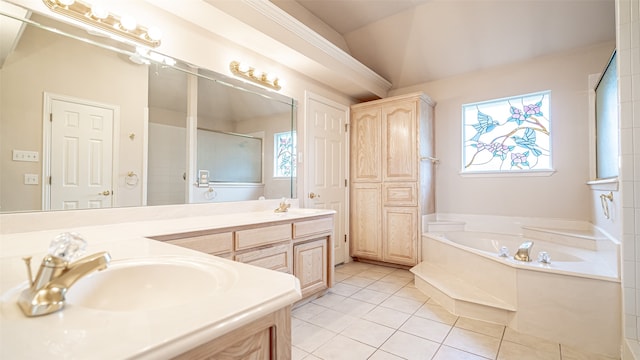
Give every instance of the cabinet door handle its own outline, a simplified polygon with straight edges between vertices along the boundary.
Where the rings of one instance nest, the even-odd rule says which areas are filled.
[[[313,193],[315,192],[310,192],[309,194],[309,198],[312,199],[316,198],[320,198],[320,195],[318,194]]]

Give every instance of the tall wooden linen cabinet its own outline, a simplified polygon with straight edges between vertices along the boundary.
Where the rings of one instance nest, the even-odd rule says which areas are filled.
[[[350,254],[353,259],[410,266],[416,265],[421,259],[421,248],[422,216],[435,213],[434,186],[434,143],[433,112],[434,104],[430,98],[421,92],[404,95],[351,106],[350,173]]]

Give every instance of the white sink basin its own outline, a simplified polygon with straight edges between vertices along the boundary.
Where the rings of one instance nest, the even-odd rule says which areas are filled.
[[[222,293],[234,285],[237,280],[237,274],[233,269],[222,264],[204,261],[197,258],[168,257],[166,258],[117,260],[112,261],[107,269],[92,274],[80,280],[69,289],[66,295],[68,307],[74,306],[111,311],[130,311],[166,308],[190,303],[197,299]]]

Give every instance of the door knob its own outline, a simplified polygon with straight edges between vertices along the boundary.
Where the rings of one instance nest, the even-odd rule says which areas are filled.
[[[112,193],[108,190],[106,190],[97,194],[100,195],[107,196],[111,194]]]
[[[310,192],[309,194],[309,198],[312,199],[316,198],[320,198],[320,195],[318,194],[313,193],[315,192]]]

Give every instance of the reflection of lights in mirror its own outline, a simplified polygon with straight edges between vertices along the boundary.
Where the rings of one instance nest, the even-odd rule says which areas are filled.
[[[132,51],[131,43],[117,43],[108,38],[90,36],[84,27],[72,26],[34,12],[29,20],[20,20],[27,25],[15,41],[15,51],[9,53],[0,70],[0,87],[13,90],[0,93],[1,142],[4,148],[38,152],[40,162],[15,162],[10,156],[0,156],[0,212],[29,211],[41,210],[43,189],[48,181],[43,170],[43,91],[98,103],[119,106],[120,132],[113,135],[119,137],[119,149],[114,149],[112,157],[120,162],[115,165],[113,190],[118,198],[112,206],[143,206],[143,196],[153,200],[145,203],[151,205],[167,202],[168,194],[161,180],[139,164],[158,160],[162,163],[156,169],[160,172],[170,158],[178,158],[185,163],[189,146],[186,133],[190,126],[209,129],[262,138],[264,147],[260,186],[264,185],[264,191],[253,196],[274,199],[295,197],[296,177],[274,179],[273,173],[273,132],[294,131],[296,111],[293,99],[209,70],[196,68],[179,60],[158,53],[157,60],[152,60],[149,47],[141,46],[144,57]],[[172,203],[200,201],[237,201],[229,198],[235,182],[220,183],[221,176],[234,175],[234,167],[210,170],[217,195],[212,197],[198,191],[194,200],[187,197],[185,184],[195,182],[198,168],[185,165],[175,167],[176,189]],[[198,83],[197,114],[187,114],[187,78]],[[170,146],[154,130],[171,129],[167,136],[175,135],[176,142]],[[39,175],[40,183],[36,185],[24,185],[24,173]],[[136,56],[141,63],[148,62],[150,66],[133,64],[128,58]],[[167,128],[169,115],[182,120]],[[198,162],[194,144],[193,165]],[[156,149],[165,150],[166,156],[156,153]],[[156,194],[150,195],[154,180]],[[187,125],[186,118],[196,119]],[[148,116],[148,127],[142,123]],[[176,78],[177,83],[167,77]]]
[[[160,45],[161,32],[156,27],[147,28],[138,24],[135,18],[127,13],[120,16],[110,12],[103,4],[72,0],[42,0],[52,11],[83,23],[136,42],[144,44],[147,46],[156,47]]]

